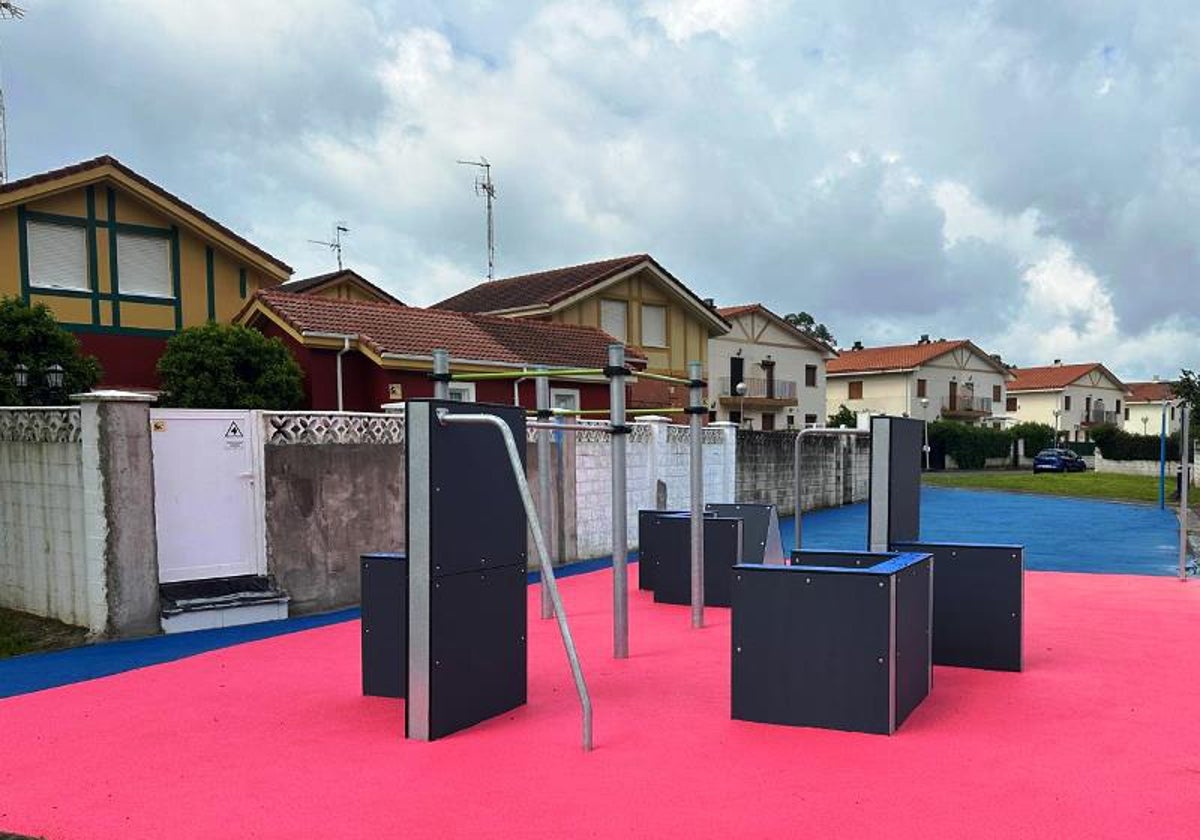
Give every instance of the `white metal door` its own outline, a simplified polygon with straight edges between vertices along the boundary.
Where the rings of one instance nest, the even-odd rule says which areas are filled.
[[[249,411],[230,410],[151,409],[151,416],[156,525],[160,583],[261,573],[257,547],[255,474],[257,438]]]

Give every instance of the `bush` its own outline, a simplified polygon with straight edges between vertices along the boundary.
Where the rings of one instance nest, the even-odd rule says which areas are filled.
[[[91,390],[100,379],[101,367],[95,358],[81,354],[78,340],[57,323],[51,311],[43,304],[30,305],[18,298],[0,298],[0,405],[63,405],[70,394]],[[46,374],[53,364],[63,368],[63,384],[59,387],[50,387]],[[16,367],[24,364],[27,383],[22,387],[17,386]]]
[[[970,425],[954,421],[939,420],[929,424],[929,438],[931,450],[943,452],[954,459],[959,467],[965,469],[983,469],[986,459],[1010,456],[1013,437],[1010,431]]]
[[[267,337],[258,331],[239,325],[209,324],[184,330],[170,339],[157,367],[164,391],[159,404],[172,407],[195,408],[265,409],[284,410],[298,407],[304,401],[302,370],[279,339]]]
[[[1126,432],[1112,425],[1094,426],[1090,434],[1105,459],[1123,461],[1137,460],[1158,461],[1160,457],[1160,439],[1158,435],[1139,435]],[[1166,455],[1168,460],[1179,460],[1179,439],[1177,434],[1167,438],[1167,450]]]
[[[827,426],[833,428],[843,427],[848,428],[854,428],[857,424],[857,414],[850,409],[846,405],[842,404],[836,413],[828,417]]]
[[[1030,422],[1013,425],[1009,431],[1013,440],[1025,440],[1025,455],[1031,458],[1040,451],[1053,445],[1055,436],[1053,427],[1047,424]]]

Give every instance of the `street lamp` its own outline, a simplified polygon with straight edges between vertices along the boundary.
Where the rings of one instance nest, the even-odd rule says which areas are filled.
[[[748,389],[744,381],[741,381],[735,387],[735,391],[739,397],[739,428],[743,428],[745,423],[744,406],[744,401],[745,395]]]
[[[1145,436],[1148,432],[1148,416],[1142,416],[1141,420],[1143,424],[1143,433]]]
[[[49,388],[53,390],[61,389],[64,381],[64,370],[62,366],[56,363],[50,366],[46,372],[46,383]]]
[[[1061,414],[1061,410],[1057,408],[1053,410],[1055,425],[1054,445],[1057,447],[1059,444],[1059,419]]]
[[[923,449],[925,470],[929,472],[930,466],[930,450],[928,432],[927,408],[930,400],[926,397],[921,397],[919,401],[922,407],[923,422],[924,440]]]

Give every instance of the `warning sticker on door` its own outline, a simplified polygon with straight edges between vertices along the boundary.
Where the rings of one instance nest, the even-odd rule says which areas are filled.
[[[226,448],[240,448],[244,442],[244,435],[237,422],[232,420],[224,435],[225,441]]]

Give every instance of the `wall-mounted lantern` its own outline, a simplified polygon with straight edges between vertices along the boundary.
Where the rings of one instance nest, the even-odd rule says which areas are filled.
[[[56,363],[50,366],[46,372],[46,383],[49,388],[54,389],[62,389],[64,382],[64,370],[62,366]]]
[[[28,367],[22,363],[18,363],[14,368],[14,374],[13,374],[15,383],[18,388],[24,388],[28,382]]]

